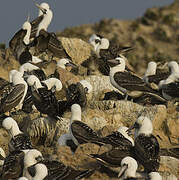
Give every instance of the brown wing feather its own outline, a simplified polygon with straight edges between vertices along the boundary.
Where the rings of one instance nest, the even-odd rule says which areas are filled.
[[[23,38],[25,37],[27,30],[20,29],[13,37],[9,42],[9,46],[14,52],[18,44],[22,43],[23,42]]]
[[[34,38],[36,35],[36,31],[37,33],[38,26],[42,20],[44,16],[42,15],[38,17],[32,21],[31,22],[31,34],[30,38]]]
[[[135,90],[137,91],[141,91],[154,92],[154,90],[153,90],[149,87],[147,85],[141,78],[129,72],[125,71],[126,72],[119,72],[115,73],[114,78],[114,79],[118,85],[128,90],[135,91]]]

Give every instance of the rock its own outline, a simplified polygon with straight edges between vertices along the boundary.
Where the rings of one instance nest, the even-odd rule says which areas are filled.
[[[179,177],[179,170],[178,172],[179,168],[179,159],[168,156],[161,156],[160,159],[160,169],[158,170],[167,171],[168,171],[178,177]],[[169,178],[167,177],[166,179],[168,180]]]
[[[71,38],[59,37],[59,39],[62,43],[63,46],[67,53],[72,59],[72,60],[74,63],[79,65],[80,64],[85,60],[89,58],[90,57],[92,48],[89,43],[87,43],[84,41],[80,39],[76,38]]]
[[[98,76],[94,75],[92,76],[88,76],[84,79],[87,80],[92,85],[93,89],[92,94],[92,98],[93,96],[92,100],[99,100],[102,94],[105,94],[102,92],[107,90],[110,91],[114,90],[119,91],[111,85],[109,78],[109,76],[104,76],[100,75]]]
[[[59,67],[57,69],[58,74],[59,72],[61,83],[62,81],[62,85],[68,87],[68,85],[79,82],[80,81],[79,77],[68,71]]]

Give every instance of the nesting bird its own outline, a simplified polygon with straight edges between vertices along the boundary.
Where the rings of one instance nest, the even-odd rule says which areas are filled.
[[[129,94],[132,97],[138,97],[143,94],[143,92],[154,94],[160,98],[159,93],[147,85],[142,79],[135,74],[131,72],[125,71],[125,69],[126,63],[124,58],[120,56],[117,57],[117,58],[110,60],[108,60],[108,61],[110,68],[110,72],[109,77],[110,75],[110,81],[112,85],[124,94],[127,96],[125,98],[126,100]]]
[[[163,80],[160,81],[159,86],[159,90],[160,90],[162,94],[165,99],[170,100],[175,98],[179,98],[179,66],[177,62],[173,61],[172,61],[168,63],[168,66],[171,72],[171,73],[168,77],[167,79]]]
[[[29,137],[21,131],[20,130],[17,123],[14,119],[10,117],[6,117],[3,121],[2,124],[3,128],[5,128],[9,133],[9,134],[11,137],[9,144],[9,149],[10,153],[12,151],[16,151],[20,150],[19,151],[28,149],[32,149],[32,145]]]
[[[158,171],[160,161],[160,157],[159,155],[160,147],[157,138],[152,134],[153,130],[153,126],[151,121],[149,118],[142,116],[141,116],[136,120],[135,124],[128,130],[135,129],[135,137],[134,144],[135,142],[134,151],[134,158],[141,163],[144,167],[144,171],[148,173]]]

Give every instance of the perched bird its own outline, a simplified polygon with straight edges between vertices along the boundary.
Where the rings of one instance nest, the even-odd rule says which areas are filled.
[[[64,57],[68,57],[68,56],[62,45],[62,44],[57,38],[55,34],[56,33],[51,33],[47,32],[47,29],[51,21],[53,16],[53,12],[52,11],[47,3],[45,3],[45,4],[43,7],[36,4],[39,9],[43,12],[43,18],[39,24],[37,29],[36,36],[30,45],[31,47],[35,47],[36,53],[37,54],[44,52],[48,50],[51,52],[52,52],[53,56],[54,56],[62,58]]]
[[[30,149],[32,150],[27,150],[29,151],[25,154],[24,159],[23,165],[24,163],[23,172],[23,176],[28,178],[30,180],[32,179],[32,177],[29,172],[28,168],[38,163],[39,162],[40,162],[44,159],[41,152],[36,149]]]
[[[24,171],[23,175],[29,179],[30,180],[36,177],[40,177],[44,175],[45,177],[45,179],[61,179],[65,180],[80,179],[84,177],[90,176],[94,171],[95,170],[85,170],[79,171],[81,170],[76,170],[70,167],[65,165],[61,162],[53,160],[44,159],[41,154],[38,150],[31,150],[25,155],[24,160]],[[34,170],[36,170],[36,174],[35,172]],[[38,170],[42,169],[41,170],[41,171]],[[39,179],[38,179],[36,180],[41,180]]]
[[[55,93],[55,88],[54,91],[50,90],[46,89],[48,88],[43,86],[42,85],[40,81],[36,76],[32,75],[27,79],[27,82],[30,87],[31,85],[32,96],[33,102],[38,111],[43,114],[47,114],[52,117],[57,118],[59,116],[60,112],[60,110],[58,102],[54,93]],[[55,85],[54,87],[56,87]]]
[[[144,76],[143,79],[145,82],[150,84],[151,83],[155,83],[157,86],[161,80],[165,79],[169,76],[169,72],[165,72],[167,71],[163,72],[158,70],[157,67],[157,63],[153,61],[152,61],[148,63],[148,66]]]
[[[135,98],[140,96],[144,93],[142,92],[149,93],[150,93],[157,96],[159,99],[163,98],[159,95],[158,91],[154,90],[150,87],[139,77],[135,74],[131,72],[125,71],[125,69],[126,63],[124,58],[120,56],[119,56],[116,58],[108,61],[110,68],[110,72],[109,77],[110,75],[110,81],[112,85],[124,94],[127,96],[125,98],[126,100],[129,94],[131,97],[135,97]]]
[[[173,61],[172,61],[168,63],[168,66],[171,72],[171,73],[166,80],[164,80],[160,81],[159,85],[159,89],[165,99],[170,100],[175,98],[179,98],[179,90],[178,92],[179,88],[179,66],[177,62]]]
[[[23,77],[23,73],[20,72],[16,70],[11,70],[9,73],[9,82],[13,84],[14,85],[23,84],[24,86],[24,90],[23,95],[18,105],[17,107],[16,105],[16,109],[22,109],[24,99],[26,95],[28,88],[28,86]]]
[[[89,156],[95,159],[101,164],[108,167],[119,167],[123,158],[127,156],[132,156],[133,154],[134,142],[132,138],[128,135],[128,128],[123,126],[116,131],[109,135],[105,137],[101,138],[101,142],[102,142],[105,144],[109,144],[112,146],[111,150],[108,151],[101,154],[92,154]]]
[[[87,143],[89,142],[98,144],[102,145],[105,144],[101,142],[100,143],[99,138],[96,132],[92,130],[89,126],[81,121],[81,109],[80,105],[76,104],[73,104],[71,107],[71,115],[69,131],[68,133],[61,136],[58,140],[58,144],[61,145],[68,145],[68,142],[70,146],[71,144],[71,148],[73,152],[74,152],[79,144]],[[73,140],[72,141],[72,142],[69,141]]]
[[[14,85],[11,83],[1,78],[0,79],[0,113],[2,113],[9,112],[17,107],[21,101],[24,95],[25,89],[25,85],[22,83],[21,83]]]
[[[160,159],[159,153],[160,149],[160,147],[157,138],[153,135],[152,134],[153,128],[151,120],[149,118],[142,116],[140,116],[136,121],[134,125],[130,128],[129,127],[129,132],[131,129],[135,129],[135,137],[134,144],[135,142],[134,151],[134,155],[133,157],[140,163],[144,166],[144,171],[148,173],[157,171],[159,167]]]
[[[19,30],[13,37],[9,42],[9,46],[10,48],[14,54],[17,60],[21,59],[20,58],[20,55],[24,52],[26,52],[23,56],[26,62],[30,60],[31,60],[31,56],[29,54],[28,46],[30,42],[31,25],[29,22],[29,17],[28,20],[24,22],[23,27],[22,25],[22,29]]]
[[[136,178],[136,173],[138,166],[137,162],[136,161],[136,160],[131,157],[127,156],[128,157],[123,158],[121,162],[121,168],[119,173],[118,176],[120,178],[123,180],[136,180],[139,178]]]
[[[89,82],[85,80],[82,80],[77,83],[75,85],[74,83],[68,86],[68,87],[66,90],[67,107],[68,106],[67,108],[72,108],[70,107],[74,104],[79,104],[82,109],[86,107],[87,103],[87,99],[86,95],[90,93],[92,91],[92,87],[90,83]]]
[[[13,151],[9,153],[9,155],[5,158],[2,171],[0,176],[1,180],[13,179],[17,179],[22,176],[23,172],[23,168],[24,164],[23,161],[25,153],[27,153],[28,150],[24,150],[22,151],[16,150],[18,151]]]
[[[31,20],[32,31],[31,29],[31,34],[30,38],[35,38],[33,37],[38,36],[38,32],[39,34],[38,29],[38,28],[41,23],[41,27],[43,24],[42,22],[45,17],[45,15],[46,17],[48,12],[48,21],[46,21],[46,25],[45,29],[46,28],[45,30],[47,31],[47,29],[50,24],[53,17],[53,14],[52,9],[51,11],[48,3],[44,3],[44,2],[40,4],[40,5],[36,3],[35,4],[38,8],[39,10],[38,17],[32,21]]]
[[[63,58],[57,61],[57,67],[59,67],[63,69],[66,69],[66,67],[70,66],[74,68],[78,68],[77,67],[70,59],[66,58]]]
[[[17,123],[14,119],[10,117],[6,117],[3,121],[2,124],[3,128],[5,128],[9,133],[9,134],[11,137],[10,141],[8,145],[9,145],[9,150],[10,152],[15,151],[21,150],[32,149],[32,145],[29,137],[21,131],[20,130]]]

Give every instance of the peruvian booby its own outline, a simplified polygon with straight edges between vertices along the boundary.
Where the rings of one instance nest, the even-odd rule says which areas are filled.
[[[29,136],[28,136],[21,131],[20,130],[17,123],[13,118],[9,117],[8,117],[4,119],[2,123],[3,128],[5,128],[9,133],[9,134],[11,137],[10,141],[8,145],[9,145],[9,149],[10,153],[12,151],[19,150],[32,149],[32,146]]]
[[[67,107],[68,106],[67,108],[72,108],[70,107],[74,104],[79,104],[82,109],[86,107],[87,103],[87,99],[86,95],[90,93],[92,91],[92,87],[90,83],[89,82],[85,80],[81,80],[81,81],[75,84],[74,83],[68,86],[68,87],[66,90]]]
[[[96,132],[92,129],[86,124],[81,121],[81,108],[79,104],[73,104],[71,107],[71,114],[69,131],[68,133],[61,136],[58,140],[58,144],[61,145],[68,145],[68,141],[72,151],[74,152],[79,144],[87,143],[89,142],[101,145],[105,144],[99,141],[99,139],[100,139]],[[70,142],[71,139],[74,142]]]
[[[41,26],[43,25],[42,21],[43,21],[45,15],[47,16],[46,14],[48,13],[49,14],[48,17],[48,21],[47,23],[46,21],[47,25],[45,30],[47,30],[47,29],[50,24],[53,17],[53,13],[48,3],[44,3],[44,2],[40,4],[40,5],[36,3],[35,4],[39,9],[39,13],[37,18],[32,21],[31,20],[32,31],[31,29],[31,34],[30,38],[33,38],[39,34],[36,33],[40,33],[38,31],[38,27],[40,24],[41,22]]]
[[[24,163],[23,161],[24,166],[23,171],[23,176],[29,178],[27,179],[32,180],[32,176],[30,174],[28,170],[28,168],[38,163],[39,162],[40,162],[44,159],[41,152],[36,149],[32,149],[30,150],[25,154],[24,159]]]
[[[80,105],[76,104],[73,104],[71,107],[71,111],[72,113],[70,121],[70,131],[69,129],[73,142],[78,146],[80,144],[87,143],[89,142],[101,145],[105,144],[99,141],[99,137],[96,132],[92,129],[86,124],[81,121],[81,109]]]
[[[23,24],[22,29],[19,30],[13,37],[10,41],[9,44],[10,49],[11,49],[15,56],[18,61],[19,59],[21,54],[26,51],[28,54],[29,53],[28,49],[28,46],[30,42],[31,25],[29,22],[29,20],[28,20]],[[24,57],[29,58],[28,60],[30,60],[30,58],[29,54],[28,55]]]
[[[168,63],[168,66],[171,72],[171,73],[168,77],[167,79],[160,81],[159,86],[159,90],[160,90],[162,94],[165,99],[170,100],[175,98],[179,98],[179,90],[178,92],[179,88],[179,66],[177,62],[173,61],[172,61]]]
[[[59,67],[63,69],[67,69],[65,68],[69,66],[76,68],[77,67],[70,59],[66,58],[63,58],[57,61],[57,67]]]
[[[1,180],[13,179],[17,179],[22,176],[23,172],[24,161],[23,163],[23,161],[25,153],[29,150],[25,150],[21,151],[17,150],[17,151],[10,152],[8,156],[5,159],[3,166],[2,172],[0,176]]]
[[[39,163],[37,164],[36,164],[32,166],[28,167],[28,171],[31,176],[31,179],[30,177],[26,180],[44,180],[45,176],[46,178],[48,174],[48,170],[47,168],[44,164],[40,163]]]
[[[24,86],[24,92],[22,97],[18,105],[17,107],[16,105],[16,109],[22,109],[24,99],[26,95],[28,88],[28,86],[23,77],[23,73],[20,72],[16,70],[11,70],[9,73],[9,82],[13,84],[14,85],[23,84]]]
[[[169,72],[165,72],[157,71],[157,63],[153,61],[152,61],[148,63],[147,69],[144,75],[143,80],[147,83],[155,83],[157,86],[161,80],[165,79],[169,76]]]
[[[137,162],[136,161],[136,160],[129,156],[128,156],[124,158],[123,158],[121,162],[121,167],[120,171],[118,175],[118,177],[122,178],[122,180],[136,180],[139,178],[136,178],[136,173],[138,166]]]
[[[56,92],[54,91],[48,90],[47,87],[43,86],[42,85],[40,81],[36,76],[32,75],[27,79],[28,86],[29,84],[31,87],[32,92],[32,96],[33,102],[38,111],[43,114],[47,114],[52,117],[56,118],[60,113],[60,108],[58,102],[54,93]]]
[[[10,111],[18,106],[22,99],[24,95],[25,89],[25,85],[22,83],[14,85],[13,84],[9,82],[4,80],[1,77],[0,82],[0,113],[10,112]]]
[[[131,156],[133,155],[134,141],[127,133],[128,128],[123,126],[119,128],[118,131],[113,132],[112,134],[105,137],[101,138],[101,142],[102,142],[105,144],[110,144],[112,147],[112,149],[102,154],[92,154],[89,156],[95,159],[101,164],[108,167],[119,167],[122,159],[127,156]]]
[[[55,34],[56,33],[51,33],[47,32],[47,29],[52,19],[53,15],[53,13],[50,8],[48,4],[47,3],[45,8],[38,5],[37,6],[43,13],[43,18],[41,22],[39,23],[38,28],[36,34],[36,36],[33,41],[30,45],[31,47],[35,47],[36,53],[37,54],[44,52],[48,50],[51,52],[52,52],[53,56],[60,57],[60,58],[67,57],[69,57],[68,56],[62,45],[61,41],[58,40]]]
[[[111,42],[106,38],[103,37],[99,35],[94,34],[90,37],[89,42],[92,46],[93,44],[94,49],[98,56],[99,57],[105,60],[112,59],[113,59],[118,56],[118,55],[122,53],[133,49],[132,47],[122,47],[117,44],[113,42]]]
[[[160,158],[159,154],[160,148],[157,138],[153,135],[152,134],[153,128],[151,120],[149,118],[142,116],[140,116],[136,121],[134,125],[130,128],[129,127],[129,132],[130,130],[135,128],[135,139],[134,144],[135,142],[134,151],[134,155],[133,157],[140,163],[144,166],[144,171],[148,173],[158,171],[159,168]]]
[[[126,95],[126,100],[128,95],[129,95],[132,97],[139,97],[144,92],[153,94],[160,98],[158,91],[154,90],[150,87],[139,77],[133,73],[131,72],[125,71],[125,68],[126,64],[125,60],[122,56],[118,56],[117,58],[110,60],[108,60],[108,61],[110,68],[110,72],[109,77],[110,75],[110,81],[113,86]]]

